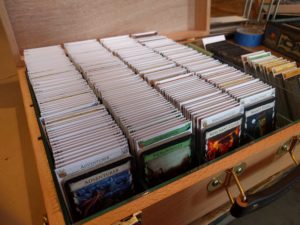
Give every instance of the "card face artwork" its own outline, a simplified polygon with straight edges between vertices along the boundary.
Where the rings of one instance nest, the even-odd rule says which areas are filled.
[[[163,146],[159,148],[159,150],[143,154],[144,172],[145,176],[149,183],[155,184],[160,183],[169,179],[175,176],[190,169],[191,168],[192,154],[193,154],[192,149],[192,141],[191,137],[187,137],[189,138],[184,138],[184,141],[175,141],[175,143],[168,144]]]
[[[254,138],[258,138],[263,136],[269,133],[274,130],[275,116],[275,102],[274,100],[264,105],[259,105],[253,108],[246,111],[245,114],[245,132],[250,136]]]
[[[87,217],[97,212],[123,200],[131,196],[133,191],[132,178],[130,167],[130,162],[127,162],[105,170],[101,169],[99,172],[96,170],[73,178],[69,178],[63,181],[64,188],[68,199],[73,220],[76,221]]]
[[[238,147],[240,143],[241,132],[242,128],[242,119],[239,119],[239,120],[217,127],[213,129],[210,129],[205,132],[205,158],[209,161],[215,159],[220,156],[221,156],[234,149]]]

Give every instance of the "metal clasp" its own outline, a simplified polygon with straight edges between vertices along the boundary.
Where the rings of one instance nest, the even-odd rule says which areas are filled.
[[[240,193],[240,198],[242,202],[246,202],[247,198],[245,191],[240,182],[237,175],[236,170],[235,171],[234,168],[226,171],[227,175],[226,174],[224,185],[223,185],[229,198],[231,203],[233,204],[234,202],[234,198],[231,193],[229,189],[229,186],[231,182],[232,178],[233,178],[237,186]],[[300,141],[300,136],[294,136],[278,150],[278,154],[282,155],[288,152],[295,165],[298,165],[299,163],[294,154],[294,151],[296,146]]]
[[[230,170],[234,171],[234,172],[237,177],[244,173],[244,172],[246,168],[246,163],[243,162],[232,168],[221,173],[217,176],[212,179],[209,183],[207,187],[207,190],[210,192],[214,191],[223,187],[228,181],[228,171]]]
[[[111,225],[141,225],[142,223],[142,211],[138,211],[140,212],[137,212],[130,216],[125,218],[120,221],[113,224]]]
[[[240,164],[236,166],[225,171],[218,176],[212,179],[208,185],[207,189],[210,192],[214,191],[220,188],[225,188],[227,194],[232,204],[234,203],[234,198],[232,194],[229,189],[230,184],[232,179],[233,178],[239,190],[242,197],[241,199],[246,202],[246,197],[244,189],[241,184],[238,177],[239,176],[245,171],[246,167],[246,163],[240,163]]]
[[[243,187],[242,186],[238,178],[236,171],[235,172],[234,168],[233,168],[226,171],[227,175],[225,179],[224,186],[224,187],[229,198],[231,203],[233,204],[234,202],[234,196],[233,198],[232,194],[229,189],[229,186],[231,182],[232,177],[233,177],[236,184],[240,192],[242,198],[240,199],[244,202],[245,202],[247,198]]]
[[[49,223],[47,215],[45,215],[42,217],[43,225],[49,225]]]
[[[238,188],[238,189],[240,193],[240,198],[239,198],[242,202],[246,202],[247,198],[244,188],[242,186],[240,181],[238,177],[240,175],[245,171],[246,165],[245,163],[241,163],[241,164],[225,171],[212,179],[208,185],[207,190],[210,192],[214,191],[221,188],[222,187],[224,187],[229,198],[231,203],[233,204],[235,200],[232,194],[229,189],[230,184],[232,180],[233,179]],[[283,145],[277,152],[277,155],[281,156],[287,153],[290,155],[292,160],[293,160],[294,164],[298,165],[299,163],[294,154],[294,151],[297,144],[300,143],[300,136],[293,136],[290,140]]]
[[[296,166],[297,165],[299,164],[299,163],[294,154],[294,151],[296,146],[300,141],[300,136],[293,136],[290,140],[283,145],[282,146],[282,147],[278,149],[277,154],[281,156],[282,155],[286,153],[289,153],[291,158]]]

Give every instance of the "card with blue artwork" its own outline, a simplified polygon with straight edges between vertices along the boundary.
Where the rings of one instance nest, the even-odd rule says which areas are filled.
[[[81,176],[75,176],[74,178],[68,179],[64,182],[64,186],[69,209],[73,222],[78,221],[94,214],[124,200],[133,194],[133,179],[130,167],[130,160],[124,163],[112,166],[111,165],[106,169],[101,168],[97,171],[93,171],[89,173],[82,174]]]
[[[274,130],[275,126],[275,100],[273,99],[264,104],[260,104],[255,106],[250,109],[245,110],[245,134],[252,139],[261,137],[269,133]]]

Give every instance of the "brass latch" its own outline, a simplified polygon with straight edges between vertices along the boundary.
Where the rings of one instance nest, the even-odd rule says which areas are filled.
[[[238,175],[234,169],[230,169],[226,171],[227,174],[225,178],[224,186],[231,203],[233,204],[235,202],[234,198],[229,190],[229,186],[232,178],[233,178],[237,186],[240,193],[240,197],[237,199],[240,199],[241,202],[246,202],[247,198],[245,191],[242,186],[238,178]],[[300,141],[300,136],[294,136],[278,150],[279,151],[276,153],[281,155],[285,153],[289,153],[291,158],[296,166],[297,165],[299,164],[294,154],[294,151],[296,146]]]
[[[296,146],[300,141],[300,136],[293,136],[289,141],[282,145],[282,147],[278,149],[277,154],[278,155],[280,156],[285,154],[288,153],[289,153],[293,161],[297,166],[298,164],[298,162],[295,156],[294,155],[294,151]]]
[[[49,225],[49,223],[47,215],[45,215],[42,217],[43,225]]]
[[[224,172],[217,177],[212,179],[208,186],[208,191],[212,192],[213,191],[222,187],[224,187],[229,198],[232,204],[234,203],[234,198],[231,193],[229,189],[230,184],[232,179],[233,178],[241,194],[243,200],[246,201],[246,197],[245,192],[238,178],[245,170],[246,168],[246,164],[244,163],[239,164],[239,165],[229,169]]]
[[[241,163],[241,164],[225,171],[218,176],[212,179],[208,185],[208,191],[211,192],[222,187],[224,187],[229,198],[231,203],[233,204],[234,202],[234,198],[231,193],[229,189],[230,184],[232,179],[233,179],[238,188],[238,189],[240,193],[240,198],[239,198],[242,202],[246,202],[247,198],[244,188],[242,186],[238,177],[240,175],[245,171],[246,165],[245,163]],[[299,164],[295,156],[294,155],[294,151],[297,144],[300,143],[300,136],[294,136],[280,148],[277,152],[278,155],[282,155],[286,153],[289,153],[295,165]]]
[[[238,178],[236,171],[233,168],[226,171],[227,174],[225,179],[224,186],[227,194],[229,198],[231,203],[233,204],[234,202],[234,196],[233,198],[232,194],[229,189],[229,186],[231,182],[232,177],[233,178],[240,192],[241,198],[241,199],[244,203],[246,200],[246,195],[244,190]]]
[[[142,225],[142,212],[140,211],[138,212],[137,212],[130,216],[125,218],[120,221],[113,224],[114,225]]]
[[[224,187],[224,185],[228,185],[228,182],[230,182],[228,175],[230,172],[228,171],[234,171],[235,176],[237,177],[244,173],[244,172],[246,168],[246,163],[241,163],[236,166],[223,172],[217,176],[213,178],[210,182],[207,187],[207,190],[210,192],[214,191],[222,187]]]

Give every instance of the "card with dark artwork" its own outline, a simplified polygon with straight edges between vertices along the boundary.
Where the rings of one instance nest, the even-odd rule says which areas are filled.
[[[245,134],[253,138],[258,138],[263,136],[274,130],[275,116],[275,101],[273,101],[266,104],[257,106],[257,107],[245,111]]]
[[[240,142],[241,131],[242,119],[240,119],[235,121],[209,130],[205,132],[205,160],[208,161],[215,159],[234,149],[239,146]]]
[[[163,182],[180,174],[186,171],[191,168],[192,146],[192,139],[190,135],[184,140],[172,142],[167,145],[161,147],[159,150],[148,153],[143,156],[144,166],[144,172],[146,180],[150,186]]]

